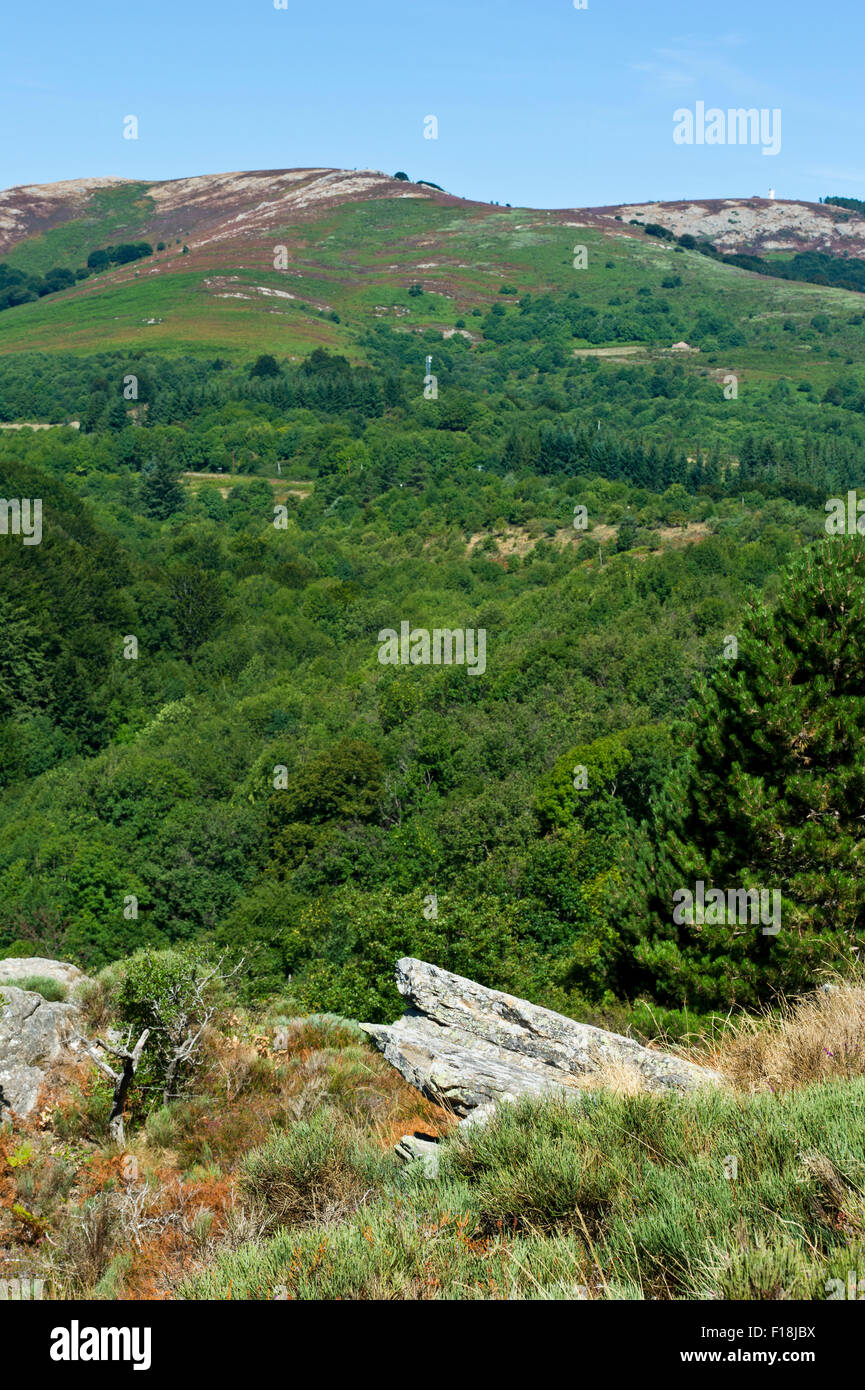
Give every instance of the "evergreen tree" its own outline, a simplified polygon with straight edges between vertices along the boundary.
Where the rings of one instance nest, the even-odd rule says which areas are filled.
[[[168,459],[150,459],[142,471],[141,496],[146,513],[155,520],[164,520],[184,507],[186,498],[183,488],[179,481],[176,468]]]
[[[45,653],[46,641],[43,634],[22,609],[0,594],[0,630],[2,634],[0,645],[0,718],[23,711],[29,711],[44,705],[50,696],[50,681],[48,664]]]
[[[689,749],[653,810],[657,833],[645,825],[641,846],[628,845],[629,861],[645,860],[637,894],[640,911],[636,955],[662,997],[707,1006],[754,1003],[778,990],[812,986],[821,966],[854,956],[861,947],[865,925],[865,881],[861,872],[865,845],[865,774],[861,754],[865,730],[865,542],[858,536],[820,544],[793,563],[774,612],[754,602],[739,628],[737,658],[720,662],[708,681],[700,681],[683,740]],[[674,892],[682,887],[694,891],[697,880],[720,890],[778,889],[783,896],[779,933],[764,932],[760,922],[673,922]],[[646,938],[643,925],[647,908],[654,926]],[[647,855],[646,842],[655,839],[655,851]]]
[[[703,479],[703,485],[714,488],[720,486],[721,480],[721,463],[720,450],[716,442],[706,462]]]

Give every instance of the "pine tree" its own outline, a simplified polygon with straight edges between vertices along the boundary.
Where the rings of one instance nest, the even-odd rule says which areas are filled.
[[[28,616],[25,607],[20,608],[4,596],[0,596],[0,708],[0,719],[22,711],[31,711],[49,703],[51,698],[50,668],[46,655],[46,638]]]
[[[148,515],[157,520],[164,520],[183,507],[186,499],[184,490],[179,481],[176,466],[167,460],[150,459],[142,470],[141,493],[143,505]]]
[[[715,488],[719,487],[721,483],[721,459],[719,446],[716,442],[705,463],[703,482],[705,486]]]
[[[710,1006],[746,1004],[813,985],[821,967],[855,957],[865,938],[865,769],[861,755],[865,734],[865,543],[859,536],[822,543],[793,563],[774,612],[755,600],[739,626],[737,658],[723,659],[698,689],[682,739],[688,751],[653,810],[654,823],[642,832],[655,845],[652,854],[627,846],[630,860],[644,859],[636,896],[642,915],[632,917],[636,956],[662,998]],[[760,923],[673,923],[673,893],[678,887],[692,890],[701,878],[708,888],[780,890],[783,899],[779,934],[763,933]],[[653,923],[645,934],[646,912]]]

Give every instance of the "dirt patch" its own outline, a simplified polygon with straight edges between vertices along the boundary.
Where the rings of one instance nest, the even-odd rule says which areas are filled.
[[[640,354],[646,354],[647,349],[639,345],[622,345],[622,346],[586,349],[573,349],[573,356],[580,358],[606,358],[615,359],[624,358]]]
[[[217,483],[220,494],[226,499],[234,487],[257,479],[261,475],[247,474],[227,475],[223,473],[184,471],[182,477],[189,479],[190,490],[194,496],[204,483]],[[283,501],[289,496],[296,496],[303,500],[310,494],[314,486],[313,481],[291,480],[280,477],[270,477],[262,479],[270,484],[274,492],[274,497],[277,502]]]
[[[657,533],[663,541],[676,546],[680,546],[704,539],[711,534],[711,530],[706,522],[691,522],[684,527],[661,527],[657,529]]]
[[[589,532],[578,531],[570,527],[560,527],[554,535],[540,534],[526,527],[509,527],[503,532],[482,531],[472,535],[466,545],[466,555],[470,555],[491,536],[496,540],[496,550],[491,552],[491,557],[501,559],[513,555],[526,556],[541,540],[559,547],[574,546],[579,547],[580,541],[589,537],[605,547],[618,536],[618,526],[598,522]],[[711,533],[710,528],[706,522],[692,522],[683,527],[673,526],[652,528],[660,542],[677,548],[703,539]]]
[[[65,422],[41,422],[31,421],[8,423],[0,423],[0,429],[7,430],[18,430],[23,429],[42,430],[56,428],[72,428],[76,430],[80,428],[80,422],[76,420]]]

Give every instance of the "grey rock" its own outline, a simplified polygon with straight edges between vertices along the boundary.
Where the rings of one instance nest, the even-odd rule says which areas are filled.
[[[76,1052],[80,1014],[76,1005],[68,1002],[48,1002],[38,993],[23,990],[13,985],[1,984],[0,989],[0,1118],[8,1117],[10,1111],[19,1118],[26,1117],[34,1107],[48,1066],[66,1052]],[[44,970],[27,972],[45,974]]]
[[[644,1090],[657,1091],[684,1091],[721,1081],[720,1074],[613,1033],[587,1025],[412,958],[402,958],[396,966],[396,985],[410,1006],[394,1025],[361,1024],[387,1058],[407,1080],[431,1099],[465,1117],[473,1114],[477,1123],[489,1117],[497,1102],[550,1093],[568,1094],[602,1082],[605,1073],[626,1068]]]
[[[38,976],[55,980],[70,989],[86,982],[88,978],[79,968],[68,962],[62,962],[40,957],[12,958],[0,960],[0,985],[15,984],[21,980]]]
[[[430,1179],[438,1178],[440,1152],[437,1140],[417,1134],[403,1136],[399,1144],[395,1146],[395,1154],[407,1163],[418,1162],[422,1163],[425,1176]]]
[[[496,1101],[489,1101],[475,1107],[461,1121],[461,1126],[466,1127],[485,1125],[496,1114]],[[512,1097],[508,1095],[501,1095],[500,1101],[512,1101]]]

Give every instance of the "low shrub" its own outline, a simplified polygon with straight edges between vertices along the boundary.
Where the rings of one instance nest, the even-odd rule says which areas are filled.
[[[685,1095],[592,1093],[502,1106],[485,1126],[461,1127],[441,1143],[438,1180],[428,1181],[421,1164],[394,1173],[383,1157],[366,1168],[334,1116],[324,1112],[274,1138],[249,1158],[245,1183],[248,1195],[270,1209],[270,1224],[293,1227],[224,1252],[206,1273],[183,1286],[182,1298],[548,1298],[821,1299],[853,1269],[861,1271],[865,1238],[865,1080],[858,1078],[748,1097],[717,1086]]]
[[[320,1109],[308,1120],[301,1120],[289,1129],[275,1131],[263,1145],[249,1153],[242,1164],[240,1186],[246,1200],[266,1212],[271,1226],[297,1225],[315,1221],[327,1224],[345,1217],[364,1203],[371,1190],[381,1186],[396,1173],[396,1159],[379,1151],[361,1146],[347,1126],[329,1109]]]

